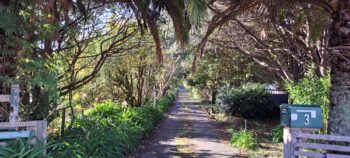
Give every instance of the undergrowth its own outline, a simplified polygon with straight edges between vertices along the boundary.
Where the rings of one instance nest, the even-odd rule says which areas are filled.
[[[163,117],[164,112],[167,111],[172,104],[174,99],[174,95],[169,95],[157,101],[156,106],[150,105],[145,105],[141,107],[128,108],[124,108],[117,103],[111,102],[105,102],[97,105],[92,110],[88,111],[86,116],[80,118],[74,123],[74,127],[66,132],[65,136],[57,140],[62,144],[62,145],[54,149],[55,157],[92,157],[96,158],[117,157],[124,157],[131,152],[135,150],[143,138],[147,137],[149,133],[153,130],[156,125]]]
[[[256,134],[250,131],[246,130],[241,130],[237,132],[232,131],[232,136],[230,140],[231,145],[237,148],[242,152],[249,149],[255,149],[258,145],[256,137]]]

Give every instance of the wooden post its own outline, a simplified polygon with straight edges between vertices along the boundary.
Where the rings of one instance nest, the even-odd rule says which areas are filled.
[[[11,86],[10,104],[10,109],[9,122],[18,122],[18,114],[20,101],[19,92],[20,94],[19,84],[15,84]]]
[[[66,113],[65,115],[66,112],[66,108],[63,108],[62,110],[62,114],[61,118],[62,116],[61,127],[61,137],[65,136],[64,135],[65,123],[65,117]]]
[[[295,148],[294,146],[296,142],[296,140],[294,136],[293,135],[293,129],[289,128],[290,127],[285,127],[283,130],[283,143],[284,141],[283,150],[283,157],[286,158],[294,158],[294,152]]]
[[[46,141],[47,133],[47,121],[41,120],[40,121],[36,121],[35,133],[36,137],[38,140],[39,141],[45,145],[47,144],[47,139]],[[46,149],[42,152],[46,155]],[[35,143],[35,140],[34,141]]]
[[[41,120],[42,121],[37,121],[36,131],[36,135],[38,139],[39,140],[43,142],[45,144],[46,144],[47,128],[47,121]]]

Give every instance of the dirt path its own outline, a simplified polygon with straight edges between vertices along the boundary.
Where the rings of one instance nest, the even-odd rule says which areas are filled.
[[[214,125],[216,122],[208,118],[206,113],[199,108],[198,101],[190,99],[183,88],[179,88],[179,94],[175,104],[176,104],[168,115],[167,118],[159,128],[155,135],[144,147],[135,157],[140,158],[150,158],[187,157],[220,158],[226,158],[237,157],[237,150],[229,146],[229,145],[219,133],[217,129]]]

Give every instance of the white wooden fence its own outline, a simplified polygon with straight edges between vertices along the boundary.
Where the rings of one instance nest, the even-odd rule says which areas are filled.
[[[36,136],[36,137],[39,141],[43,141],[43,143],[46,143],[47,129],[47,121],[43,121],[42,120],[38,121],[34,121],[16,122],[1,122],[0,125],[0,129],[11,129],[8,131],[4,131],[0,132],[0,143],[1,147],[6,145],[6,143],[2,142],[1,141],[6,140],[20,138],[27,138],[31,136],[32,134]],[[35,143],[35,139],[33,139],[32,142]]]
[[[350,141],[350,137],[348,136],[321,135],[319,134],[310,134],[309,131],[293,129],[286,127],[284,130],[284,158],[306,157],[321,158],[350,158],[350,147],[349,145]],[[309,140],[315,140],[310,142]],[[323,142],[321,143],[315,143],[317,142]]]
[[[0,141],[5,140],[11,139],[22,138],[27,138],[32,134],[34,134],[40,141],[44,141],[46,137],[47,133],[47,121],[40,120],[38,121],[29,121],[21,122],[18,120],[18,116],[20,100],[20,95],[19,97],[20,92],[19,85],[12,85],[11,88],[11,94],[7,95],[0,95],[0,102],[10,102],[9,122],[0,122]],[[2,142],[0,142],[0,145],[6,145],[6,143]]]

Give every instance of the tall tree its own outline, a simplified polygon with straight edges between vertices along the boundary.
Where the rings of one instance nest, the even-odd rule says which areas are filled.
[[[330,133],[335,134],[346,135],[350,135],[350,119],[349,115],[350,111],[350,24],[350,0],[337,0],[333,2],[334,10],[332,16],[332,25],[330,31],[331,32],[330,37],[329,44],[332,56],[331,59],[331,86],[330,95],[331,107],[329,119],[329,127]]]

